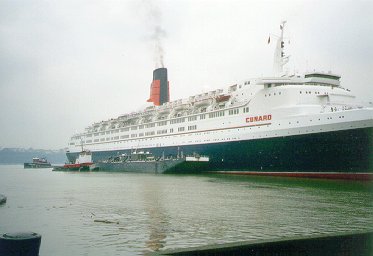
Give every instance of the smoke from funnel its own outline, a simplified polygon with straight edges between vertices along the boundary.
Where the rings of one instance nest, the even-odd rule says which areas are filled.
[[[164,55],[163,40],[166,36],[166,33],[162,26],[161,21],[161,12],[158,6],[156,6],[154,1],[147,0],[143,0],[143,6],[145,7],[146,15],[146,22],[149,27],[150,31],[150,38],[154,46],[154,58],[155,68],[164,68]]]

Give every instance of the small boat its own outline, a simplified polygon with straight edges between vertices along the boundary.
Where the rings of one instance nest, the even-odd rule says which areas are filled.
[[[37,157],[33,158],[31,163],[24,163],[24,168],[48,168],[52,167],[50,163],[44,158],[40,158]]]
[[[167,173],[192,172],[197,172],[202,170],[208,168],[209,157],[196,154],[189,156],[183,156],[183,154],[175,156],[166,156],[157,157],[150,153],[149,151],[132,151],[130,155],[125,154],[119,155],[100,162],[98,162],[90,166],[91,171],[125,172],[160,173],[169,172]]]
[[[84,150],[80,152],[78,157],[75,161],[74,163],[67,163],[62,166],[55,167],[53,170],[54,171],[90,171],[90,166],[93,164],[92,159],[92,153],[89,151],[84,151]]]

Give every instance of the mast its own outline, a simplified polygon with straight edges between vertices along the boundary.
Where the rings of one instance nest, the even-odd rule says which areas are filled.
[[[289,60],[289,56],[285,56],[284,51],[284,43],[283,39],[284,29],[286,21],[282,21],[280,27],[281,33],[280,37],[278,37],[275,51],[274,56],[273,72],[275,76],[279,76],[283,75],[283,67]]]

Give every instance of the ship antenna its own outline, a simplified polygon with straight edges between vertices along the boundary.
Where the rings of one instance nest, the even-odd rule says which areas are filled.
[[[281,34],[277,41],[274,57],[274,59],[273,72],[275,76],[279,76],[283,75],[283,66],[289,61],[289,57],[291,56],[285,56],[284,51],[284,43],[283,39],[284,29],[286,21],[282,21],[280,26]]]

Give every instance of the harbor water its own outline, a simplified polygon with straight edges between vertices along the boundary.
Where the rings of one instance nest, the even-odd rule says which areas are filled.
[[[0,233],[27,231],[37,232],[42,235],[40,255],[145,255],[153,251],[243,241],[345,232],[371,231],[373,227],[373,196],[372,183],[364,182],[266,177],[223,175],[163,175],[128,173],[79,173],[53,172],[49,169],[25,169],[20,165],[1,165],[0,170],[0,194],[4,194],[7,198],[6,204],[0,206]]]

